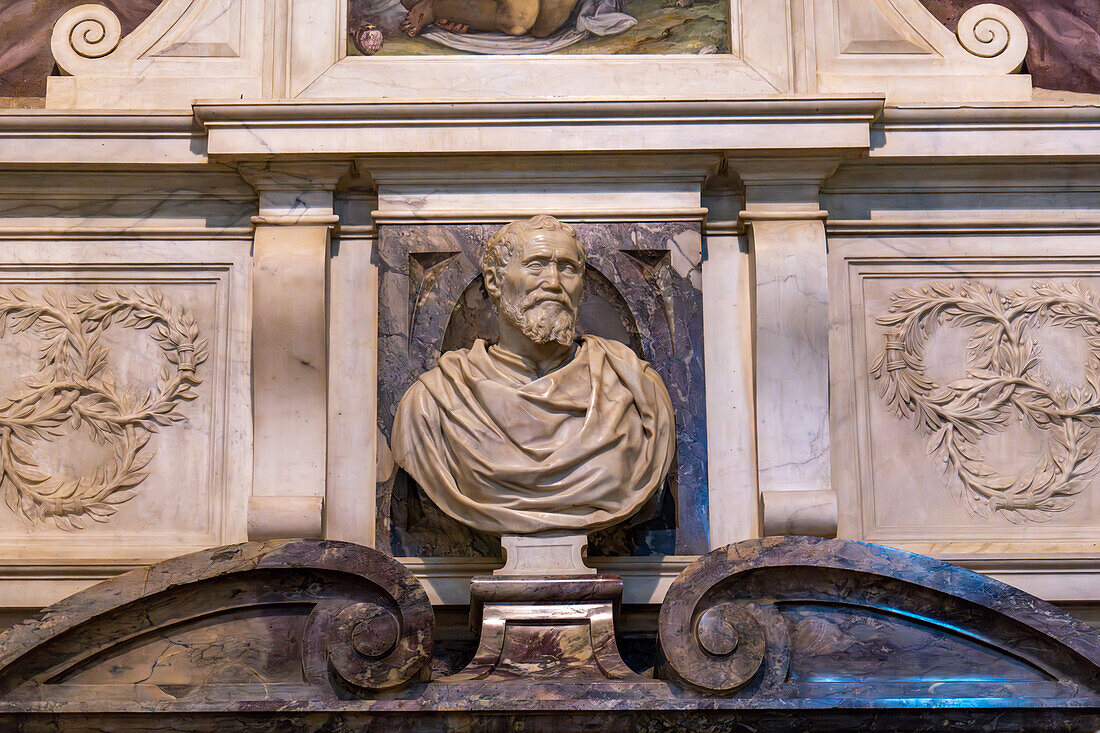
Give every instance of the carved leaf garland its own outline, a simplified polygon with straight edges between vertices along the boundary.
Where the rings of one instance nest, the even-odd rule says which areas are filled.
[[[948,483],[959,490],[969,509],[985,518],[996,513],[1014,522],[1049,520],[1055,513],[1067,510],[1093,477],[1100,461],[1095,428],[1100,427],[1100,301],[1079,283],[1033,282],[1030,291],[1014,290],[1006,292],[979,282],[949,283],[935,282],[916,288],[902,288],[892,293],[890,311],[875,321],[886,328],[883,347],[872,364],[871,374],[879,383],[881,397],[898,417],[915,420],[918,430],[927,437],[928,452],[943,459]],[[1085,368],[1086,384],[1067,387],[1057,386],[1041,372],[1042,352],[1033,334],[1043,323],[1081,332],[1091,352]],[[979,443],[982,437],[1004,430],[1016,414],[1030,427],[1047,435],[1046,450],[1032,467],[1017,476],[1003,476],[987,464]],[[925,374],[925,348],[932,333],[940,325],[969,329],[966,378],[944,385],[936,385]]]
[[[201,338],[193,315],[182,309],[173,309],[166,296],[154,289],[136,289],[131,292],[98,292],[70,298],[54,289],[46,290],[37,300],[19,288],[0,293],[0,339],[10,333],[34,332],[41,340],[39,373],[23,381],[16,395],[0,398],[0,488],[10,509],[35,524],[47,521],[64,530],[84,528],[86,520],[105,522],[117,511],[116,506],[132,498],[154,453],[147,449],[152,433],[183,418],[179,406],[198,397],[193,388],[201,383],[196,369],[208,359],[207,339]],[[100,343],[101,334],[113,325],[145,331],[159,347],[165,362],[158,375],[156,389],[136,399],[118,391],[106,369],[109,349]],[[112,460],[89,474],[68,481],[42,473],[26,452],[33,443],[58,437],[67,421],[72,430],[86,429],[95,443],[111,447]]]

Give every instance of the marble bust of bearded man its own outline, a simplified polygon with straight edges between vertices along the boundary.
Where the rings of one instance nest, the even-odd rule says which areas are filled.
[[[572,227],[547,215],[506,225],[489,239],[481,261],[485,288],[498,310],[499,340],[491,346],[479,338],[470,348],[444,353],[435,368],[421,376],[401,399],[394,423],[392,446],[394,458],[446,514],[473,528],[496,534],[528,534],[546,531],[591,531],[620,522],[639,510],[661,486],[675,449],[674,420],[670,398],[658,374],[625,344],[591,335],[576,337],[577,316],[583,293],[585,250]]]

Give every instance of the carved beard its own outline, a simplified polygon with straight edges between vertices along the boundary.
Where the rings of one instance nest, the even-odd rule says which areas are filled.
[[[520,329],[528,339],[537,344],[546,344],[554,342],[567,346],[574,341],[576,329],[576,308],[564,295],[558,296],[538,292],[527,295],[518,306],[514,300],[505,298],[500,299],[500,314],[510,323]]]

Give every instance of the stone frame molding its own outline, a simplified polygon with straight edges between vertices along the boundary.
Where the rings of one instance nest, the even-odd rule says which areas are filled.
[[[55,26],[51,44],[59,65],[69,76],[49,77],[46,105],[56,108],[187,108],[195,99],[488,98],[595,96],[616,85],[618,94],[682,99],[707,96],[885,92],[891,100],[1025,100],[1030,98],[1030,77],[1016,74],[1027,50],[1026,31],[1018,18],[1005,8],[988,2],[967,12],[954,35],[916,0],[792,0],[788,4],[730,0],[731,55],[552,55],[520,58],[464,56],[347,56],[347,0],[325,3],[301,0],[167,0],[132,33],[122,39],[117,17],[102,5],[84,4],[65,14]]]

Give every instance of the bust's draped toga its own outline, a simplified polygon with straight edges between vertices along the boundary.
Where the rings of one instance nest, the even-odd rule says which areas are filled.
[[[492,533],[529,533],[546,530],[592,531],[618,522],[632,515],[659,489],[675,451],[675,426],[670,398],[658,374],[626,345],[586,334],[577,345],[571,360],[540,378],[525,360],[479,339],[471,348],[444,353],[437,367],[421,376],[402,399],[396,415],[392,443],[394,457],[445,513],[469,526]]]

